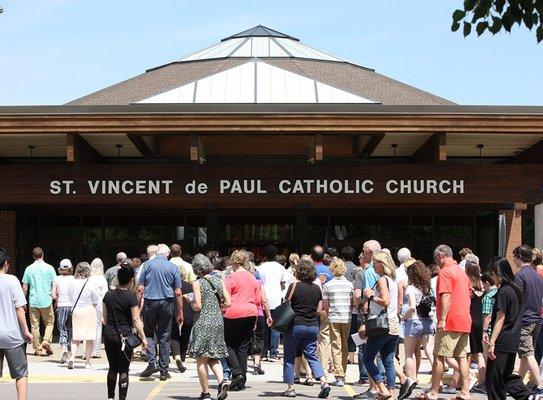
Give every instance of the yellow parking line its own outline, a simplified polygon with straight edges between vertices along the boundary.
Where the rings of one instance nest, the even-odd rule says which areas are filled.
[[[145,399],[146,400],[151,400],[155,398],[161,391],[168,382],[166,381],[161,381],[163,382],[159,382],[148,395]]]
[[[353,389],[351,385],[344,385],[344,390],[346,391],[349,396],[353,397],[356,393],[354,389]]]

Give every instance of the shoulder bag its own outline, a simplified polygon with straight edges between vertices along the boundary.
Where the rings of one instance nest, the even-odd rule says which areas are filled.
[[[127,351],[133,350],[141,345],[142,341],[138,334],[136,334],[132,329],[130,334],[126,335],[122,335],[120,331],[114,308],[113,305],[110,310],[113,317],[114,326],[116,331],[120,338],[121,342],[121,351]],[[120,288],[116,290],[121,290]]]
[[[69,312],[67,317],[66,320],[66,326],[68,329],[72,327],[72,316],[75,309],[81,296],[84,289],[88,282],[88,279],[87,279],[84,284],[78,296],[74,305]]]
[[[297,282],[295,282],[292,287],[292,289],[287,299],[280,305],[275,309],[274,320],[272,328],[282,333],[286,333],[290,328],[294,319],[295,314],[291,306],[291,300],[296,288]]]
[[[369,310],[370,310],[370,304],[371,300],[368,298],[368,315],[366,319],[366,325],[365,336],[369,338],[387,334],[389,333],[389,324],[388,317],[387,308],[385,308],[377,315],[371,314]],[[372,288],[373,290],[377,286],[378,282]],[[387,287],[388,285],[388,278],[387,281]]]
[[[216,297],[220,307],[222,309],[226,307],[225,304],[224,298],[221,293],[220,294],[217,288],[209,278],[204,277],[203,279],[207,282],[209,283],[213,292]]]

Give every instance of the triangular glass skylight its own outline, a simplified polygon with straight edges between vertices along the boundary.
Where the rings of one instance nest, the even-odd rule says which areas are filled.
[[[374,103],[367,99],[301,75],[279,68],[258,60],[253,60],[246,63],[143,100],[138,103]]]
[[[267,58],[274,57],[301,58],[330,61],[345,62],[343,59],[319,50],[312,48],[301,43],[298,39],[260,25],[255,27],[223,39],[220,43],[177,60],[177,62],[181,62],[210,59],[247,57],[252,58]]]

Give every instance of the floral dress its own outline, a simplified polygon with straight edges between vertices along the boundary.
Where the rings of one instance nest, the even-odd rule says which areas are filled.
[[[223,284],[219,277],[213,276],[213,277],[198,280],[201,290],[201,297],[202,307],[200,311],[195,313],[191,339],[188,352],[191,357],[198,358],[202,357],[213,359],[220,359],[228,356],[228,353],[224,337],[224,328],[223,315],[220,307],[219,302],[209,281],[211,281],[220,295],[223,293]]]

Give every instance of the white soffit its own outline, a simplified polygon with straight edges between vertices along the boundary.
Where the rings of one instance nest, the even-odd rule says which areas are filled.
[[[246,63],[140,101],[139,103],[374,103],[362,97],[314,80],[257,60],[251,60]]]

